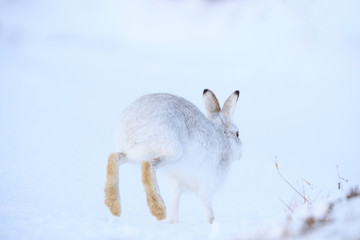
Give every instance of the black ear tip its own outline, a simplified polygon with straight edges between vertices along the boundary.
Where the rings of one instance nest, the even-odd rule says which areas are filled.
[[[203,95],[209,91],[209,89],[204,89],[203,94]]]
[[[238,91],[237,89],[234,93],[239,97],[240,93],[239,89]]]

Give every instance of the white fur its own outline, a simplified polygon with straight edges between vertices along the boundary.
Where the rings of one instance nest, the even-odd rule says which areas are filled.
[[[221,185],[231,162],[240,158],[241,154],[241,143],[236,134],[238,130],[231,120],[238,97],[238,92],[234,92],[224,104],[224,111],[221,111],[215,95],[209,90],[205,90],[203,95],[207,117],[199,111],[197,107],[183,98],[168,94],[154,94],[143,96],[130,105],[122,114],[117,131],[117,139],[118,151],[125,154],[127,161],[139,162],[148,161],[158,168],[160,167],[170,178],[172,196],[170,204],[170,213],[169,222],[178,222],[178,203],[183,187],[197,192],[203,204],[205,213],[208,221],[212,222],[214,218],[211,206],[211,199],[213,194]]]

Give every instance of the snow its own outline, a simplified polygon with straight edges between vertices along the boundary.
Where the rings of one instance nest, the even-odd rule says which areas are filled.
[[[317,239],[359,239],[359,199],[343,200],[334,209],[332,223],[303,235],[299,234],[302,221],[310,212],[319,217],[334,198],[342,199],[352,186],[359,185],[360,127],[359,89],[360,65],[360,54],[359,2],[354,0],[302,1],[287,0],[223,1],[172,1],[166,0],[76,1],[4,0],[0,5],[0,239],[254,239],[283,238],[284,228],[290,226],[294,238]],[[213,89],[222,103],[236,88],[241,92],[235,119],[244,145],[243,159],[233,165],[224,188],[218,192],[213,202],[216,221],[211,225],[206,223],[197,198],[191,194],[183,195],[180,204],[180,223],[175,225],[156,221],[149,213],[141,183],[139,165],[125,165],[120,167],[120,189],[123,212],[120,218],[113,217],[103,203],[106,159],[114,149],[114,129],[121,111],[140,95],[155,92],[168,92],[184,97],[203,109],[201,95],[204,88]],[[276,158],[282,175],[314,202],[309,208],[279,176],[274,165]],[[168,196],[166,179],[159,175],[160,188],[166,203]],[[337,164],[341,176],[350,181],[342,183],[344,190],[338,190]],[[289,211],[281,201],[294,208],[293,221],[287,222]],[[314,190],[306,184],[303,179],[314,185]]]

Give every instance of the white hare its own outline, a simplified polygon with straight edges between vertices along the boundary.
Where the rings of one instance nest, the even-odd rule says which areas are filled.
[[[237,127],[231,121],[239,95],[239,91],[235,91],[226,101],[221,109],[217,99],[212,91],[205,89],[203,93],[203,99],[206,111],[206,117],[200,112],[196,106],[183,98],[168,94],[152,94],[143,96],[130,105],[122,114],[117,132],[118,152],[111,154],[108,159],[105,192],[105,202],[113,215],[120,216],[121,212],[118,184],[118,169],[120,164],[128,162],[138,162],[142,164],[142,180],[145,190],[148,204],[151,214],[159,220],[166,219],[166,209],[158,188],[155,172],[159,167],[168,174],[171,187],[170,211],[169,222],[174,223],[178,221],[178,203],[183,188],[188,189],[196,192],[200,198],[203,205],[208,222],[212,223],[214,219],[211,203],[212,196],[222,183],[231,162],[241,158],[241,144]]]

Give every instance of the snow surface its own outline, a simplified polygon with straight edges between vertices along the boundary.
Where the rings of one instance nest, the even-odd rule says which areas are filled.
[[[193,0],[176,1],[168,0],[77,1],[2,0],[0,6],[0,239],[230,239],[281,238],[285,227],[289,227],[287,207],[296,203],[303,209],[301,199],[279,176],[274,165],[276,158],[282,175],[314,202],[314,212],[319,211],[335,196],[344,195],[350,187],[360,184],[360,107],[360,28],[359,1],[318,0],[314,1],[276,0],[207,1]],[[216,221],[211,225],[206,223],[197,198],[192,194],[183,195],[180,204],[180,224],[172,225],[156,221],[149,213],[141,184],[139,165],[125,165],[120,167],[120,189],[123,211],[121,218],[113,217],[103,203],[106,161],[108,154],[114,150],[114,132],[117,119],[124,108],[139,96],[154,92],[168,92],[187,98],[202,109],[202,92],[205,87],[213,90],[221,102],[237,88],[241,92],[235,120],[240,129],[240,136],[244,144],[243,159],[233,165],[225,186],[216,196],[213,203]],[[304,235],[298,234],[297,219],[301,219],[302,214],[294,213],[293,237],[309,239],[329,239],[359,238],[359,200],[355,199],[349,203],[343,202],[334,212],[335,223]],[[166,202],[168,197],[166,179],[159,176],[160,188]],[[341,181],[345,190],[337,191],[338,180],[337,165],[341,176],[350,182]],[[314,185],[313,190],[303,179]]]

